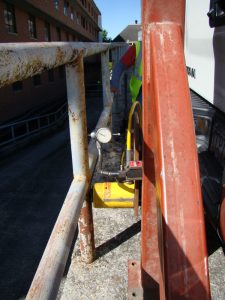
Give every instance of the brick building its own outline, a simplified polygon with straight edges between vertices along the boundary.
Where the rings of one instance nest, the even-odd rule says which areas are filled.
[[[101,18],[101,14],[93,0],[22,0],[0,0],[0,43],[17,42],[39,42],[62,41],[80,41],[97,42],[100,29],[99,22]],[[17,82],[10,86],[0,89],[0,124],[17,116],[29,113],[32,110],[36,110],[44,106],[50,106],[63,100],[66,94],[65,76],[64,67],[59,67],[27,79],[26,80]]]

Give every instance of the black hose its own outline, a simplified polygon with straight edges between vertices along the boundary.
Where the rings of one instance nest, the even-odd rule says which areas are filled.
[[[106,171],[102,170],[102,158],[101,145],[96,139],[96,145],[98,152],[98,159],[96,167],[97,172],[101,174],[102,175],[104,175],[110,177],[117,177],[119,174],[119,172],[114,172]]]

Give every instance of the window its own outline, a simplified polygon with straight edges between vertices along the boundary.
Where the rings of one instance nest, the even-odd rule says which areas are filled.
[[[61,32],[59,27],[56,27],[56,35],[57,41],[61,41]]]
[[[85,19],[82,15],[81,17],[81,24],[84,29],[85,27]]]
[[[14,83],[13,82],[12,87],[14,92],[21,91],[23,88],[23,82],[22,81],[18,81]]]
[[[4,19],[7,30],[10,33],[17,33],[16,25],[16,21],[14,7],[13,5],[7,3],[5,4],[4,15]]]
[[[51,41],[50,25],[50,24],[46,22],[45,23],[44,31],[45,39],[46,42]]]
[[[54,70],[52,69],[51,68],[48,72],[48,78],[49,82],[54,82]]]
[[[60,79],[64,79],[65,77],[65,70],[64,66],[60,66],[59,69],[59,77]]]
[[[55,9],[59,9],[59,0],[54,0],[54,3]]]
[[[71,12],[70,16],[71,20],[74,20],[74,10],[72,6],[71,8]]]
[[[64,1],[64,15],[67,16],[68,16],[68,12],[69,4],[67,1]]]
[[[66,32],[66,40],[69,41],[69,34],[70,33]]]
[[[81,24],[80,20],[80,16],[77,12],[77,24],[80,25]]]
[[[33,78],[33,82],[34,86],[38,86],[41,85],[41,77],[38,73],[38,75],[35,75]]]
[[[35,17],[31,15],[29,15],[28,22],[28,28],[29,34],[31,38],[37,38],[36,28],[36,24]]]

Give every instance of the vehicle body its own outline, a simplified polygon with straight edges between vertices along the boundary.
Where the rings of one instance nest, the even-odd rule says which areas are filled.
[[[225,217],[224,212],[225,202],[223,198],[223,180],[225,152],[225,55],[225,14],[223,1],[202,1],[186,0],[185,33],[184,41],[185,55],[189,84],[191,91],[193,111],[195,123],[196,137],[198,147],[202,189],[204,205],[207,216],[211,223],[218,233],[221,240],[224,240],[224,233],[225,229],[222,223]]]
[[[225,60],[224,56],[225,46],[225,21],[224,25],[211,28],[210,25],[210,20],[207,14],[210,9],[210,1],[198,1],[190,0],[186,2],[186,11],[185,34],[185,55],[188,71],[188,75],[190,88],[223,112],[225,112],[225,86],[224,82],[225,74]]]

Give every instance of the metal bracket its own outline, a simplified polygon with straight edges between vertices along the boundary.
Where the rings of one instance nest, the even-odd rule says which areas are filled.
[[[128,300],[143,300],[143,289],[141,283],[141,270],[140,261],[130,260],[128,260]]]

